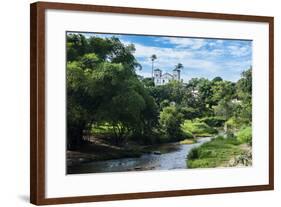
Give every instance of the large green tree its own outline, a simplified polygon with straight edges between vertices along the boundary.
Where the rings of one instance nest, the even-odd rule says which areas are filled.
[[[139,80],[135,72],[140,67],[133,54],[135,50],[134,45],[124,45],[117,37],[107,38],[102,38],[94,37],[86,38],[82,35],[74,34],[69,34],[67,37],[67,123],[68,148],[78,147],[83,141],[83,135],[86,130],[90,130],[93,125],[105,122],[111,124],[114,130],[116,143],[120,143],[124,137],[131,133],[146,134],[156,124],[155,117],[157,118],[157,107],[152,97],[148,94],[143,85]]]

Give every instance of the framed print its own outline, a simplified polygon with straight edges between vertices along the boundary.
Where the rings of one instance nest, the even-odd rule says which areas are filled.
[[[30,119],[31,203],[39,205],[163,197],[268,190],[274,190],[274,156],[273,65],[273,17],[179,11],[90,5],[40,2],[31,4],[31,24]]]

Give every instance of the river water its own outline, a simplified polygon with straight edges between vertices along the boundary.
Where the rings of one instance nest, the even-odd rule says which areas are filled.
[[[191,149],[211,140],[210,136],[203,138],[199,138],[195,144],[188,144],[182,145],[178,143],[171,143],[159,145],[151,149],[152,153],[143,154],[141,157],[133,158],[124,158],[111,160],[101,161],[97,161],[86,163],[81,163],[77,165],[68,168],[68,173],[72,174],[89,173],[114,172],[132,171],[141,170],[160,170],[183,169],[187,169],[186,159],[187,155]]]

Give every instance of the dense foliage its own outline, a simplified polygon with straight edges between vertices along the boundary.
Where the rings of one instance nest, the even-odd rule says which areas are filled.
[[[116,144],[120,144],[126,137],[132,134],[144,135],[150,133],[153,127],[157,124],[158,110],[153,98],[149,95],[147,91],[139,80],[135,72],[139,65],[133,55],[134,49],[133,45],[124,46],[117,38],[101,39],[103,38],[92,37],[87,39],[82,35],[71,34],[67,36],[67,96],[68,100],[67,107],[67,117],[68,147],[73,148],[79,146],[83,140],[83,134],[94,126],[106,123],[111,125],[114,133],[113,137],[115,140]]]
[[[239,142],[240,141],[242,143],[247,143],[251,145],[252,143],[252,128],[250,127],[244,127],[246,128],[242,128],[237,134],[237,138]]]
[[[167,140],[172,141],[176,141],[180,140],[184,138],[184,133],[181,129],[181,124],[183,120],[183,116],[175,106],[169,106],[164,108],[163,108],[160,114],[160,123],[165,135],[167,135]]]

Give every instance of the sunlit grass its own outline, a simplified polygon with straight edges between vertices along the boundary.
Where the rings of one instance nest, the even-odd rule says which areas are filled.
[[[216,167],[223,166],[228,163],[229,160],[233,157],[241,154],[243,151],[240,147],[240,142],[238,141],[234,138],[227,138],[219,137],[214,139],[209,142],[205,143],[199,147],[192,149],[188,155],[187,160],[188,169],[189,168],[211,168]]]
[[[185,120],[181,127],[184,132],[190,133],[194,136],[199,137],[204,137],[211,136],[216,133],[217,133],[217,130],[211,127],[205,123],[197,122],[193,122],[189,120]]]
[[[197,142],[193,139],[185,139],[181,141],[180,140],[180,144],[184,145],[185,144],[193,144]]]

